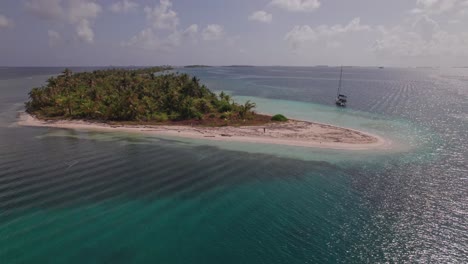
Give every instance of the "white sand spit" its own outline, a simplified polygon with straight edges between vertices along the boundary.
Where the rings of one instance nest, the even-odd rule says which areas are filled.
[[[153,135],[161,135],[212,140],[255,143],[288,145],[306,147],[335,149],[358,150],[386,149],[390,148],[390,141],[384,139],[378,136],[355,130],[331,125],[312,122],[292,120],[282,123],[272,123],[261,126],[239,126],[212,127],[165,125],[111,125],[103,123],[79,120],[41,120],[26,113],[20,113],[19,118],[18,125],[23,126],[48,127],[82,130],[92,130],[116,132],[125,132],[146,134]]]

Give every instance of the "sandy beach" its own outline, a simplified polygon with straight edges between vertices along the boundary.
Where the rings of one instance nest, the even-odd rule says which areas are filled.
[[[81,130],[88,130],[114,132],[124,132],[157,135],[174,136],[188,138],[212,140],[285,145],[307,147],[352,150],[361,150],[386,149],[390,147],[390,142],[378,136],[364,132],[351,129],[324,124],[312,122],[293,120],[281,123],[272,123],[261,126],[245,126],[235,127],[231,126],[219,127],[186,126],[168,125],[111,125],[103,123],[79,120],[42,120],[23,112],[19,114],[18,126],[48,127]]]

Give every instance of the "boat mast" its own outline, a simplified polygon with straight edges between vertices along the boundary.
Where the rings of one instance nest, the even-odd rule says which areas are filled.
[[[342,78],[343,70],[343,66],[341,66],[340,77],[339,81],[339,85],[337,93],[337,98],[340,94],[340,92],[342,84]]]

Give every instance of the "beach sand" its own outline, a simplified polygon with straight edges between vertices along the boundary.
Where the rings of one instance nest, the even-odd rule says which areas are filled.
[[[67,129],[138,133],[142,134],[172,136],[199,139],[239,142],[285,145],[307,147],[352,150],[361,150],[384,149],[390,148],[391,142],[375,135],[360,131],[331,125],[312,122],[294,120],[290,120],[286,122],[270,123],[262,126],[244,126],[236,127],[232,126],[218,127],[187,126],[167,125],[112,125],[97,122],[78,120],[41,120],[24,112],[19,114],[18,126],[25,126],[63,128]]]

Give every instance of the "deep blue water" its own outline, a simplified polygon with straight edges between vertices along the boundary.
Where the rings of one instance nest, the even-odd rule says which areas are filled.
[[[449,69],[345,68],[343,92],[349,96],[349,108],[337,109],[333,104],[339,73],[339,68],[292,67],[216,67],[195,69],[177,69],[197,76],[212,89],[229,91],[238,100],[254,99],[260,112],[282,112],[293,118],[310,119],[367,130],[390,138],[406,148],[381,153],[332,151],[276,146],[213,142],[119,134],[15,126],[17,111],[21,111],[29,89],[43,84],[47,77],[60,72],[62,68],[0,68],[0,263],[303,263],[376,263],[393,262],[464,263],[468,253],[468,69]],[[95,68],[75,68],[79,71]]]

